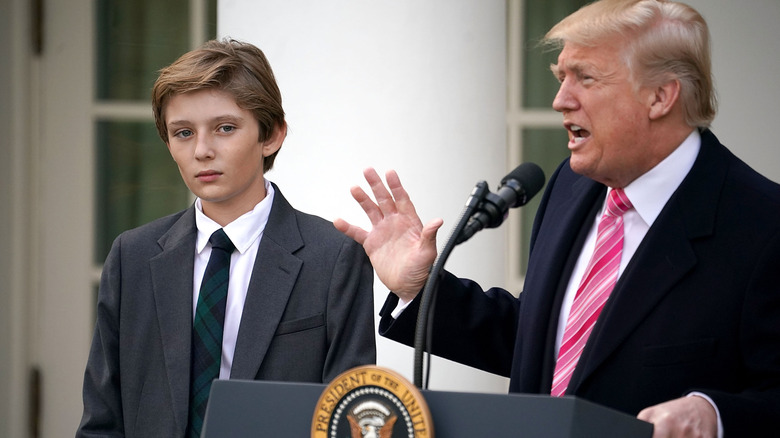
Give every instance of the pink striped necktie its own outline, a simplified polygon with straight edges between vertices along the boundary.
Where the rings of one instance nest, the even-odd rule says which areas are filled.
[[[576,293],[566,325],[555,369],[551,393],[554,396],[563,396],[588,338],[602,309],[617,281],[623,245],[623,214],[633,207],[622,189],[615,189],[610,192],[607,202],[607,206],[599,224],[594,252]]]

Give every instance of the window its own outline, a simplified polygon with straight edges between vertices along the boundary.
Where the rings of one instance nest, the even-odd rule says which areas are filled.
[[[539,165],[549,177],[561,161],[569,155],[567,147],[567,134],[562,125],[562,117],[550,107],[558,88],[558,82],[549,71],[549,67],[557,58],[557,53],[545,52],[538,46],[538,42],[553,25],[588,2],[588,0],[508,0],[507,5],[508,34],[507,49],[508,70],[507,75],[507,146],[509,163],[533,162]],[[534,217],[541,198],[540,193],[521,209],[520,215],[511,215],[509,237],[510,246],[508,256],[509,270],[508,289],[518,291],[522,290],[522,283],[526,270],[530,235]]]
[[[137,0],[130,2],[119,0],[99,0],[96,4],[96,101],[93,106],[93,124],[95,144],[95,198],[96,224],[93,255],[95,265],[94,284],[98,282],[100,270],[114,239],[123,231],[185,208],[192,201],[190,193],[181,180],[176,166],[156,131],[150,103],[152,87],[159,69],[171,63],[186,51],[216,36],[216,0]]]

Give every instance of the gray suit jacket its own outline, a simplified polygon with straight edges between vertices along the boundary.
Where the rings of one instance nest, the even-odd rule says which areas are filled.
[[[76,436],[176,437],[184,435],[187,426],[192,322],[192,288],[196,233],[194,207],[121,234],[115,241],[104,265],[98,298],[96,328],[85,374],[83,391],[84,411]],[[376,363],[373,312],[373,270],[361,246],[338,231],[326,220],[294,210],[275,185],[276,192],[269,219],[262,238],[249,286],[235,350],[230,378],[311,382],[327,382],[343,371],[358,365]]]

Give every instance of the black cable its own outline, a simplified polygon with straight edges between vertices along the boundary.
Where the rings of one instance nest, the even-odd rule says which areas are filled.
[[[422,293],[414,340],[414,383],[418,388],[427,389],[427,378],[424,385],[422,380],[423,368],[423,356],[426,348],[430,347],[430,340],[432,336],[432,324],[428,325],[432,310],[431,304],[434,300],[437,290],[438,282],[445,263],[456,244],[457,240],[477,207],[489,192],[488,186],[485,181],[481,181],[476,184],[469,198],[457,224],[451,233],[446,244],[434,262]],[[429,352],[428,371],[430,370],[430,354]]]

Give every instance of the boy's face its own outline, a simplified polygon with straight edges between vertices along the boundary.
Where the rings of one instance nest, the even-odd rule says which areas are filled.
[[[167,145],[186,185],[202,202],[204,213],[222,225],[253,209],[266,195],[263,177],[263,159],[278,150],[284,138],[279,129],[265,142],[259,142],[259,126],[251,111],[239,108],[231,94],[217,89],[206,89],[172,96],[166,105],[164,115],[169,138]]]

